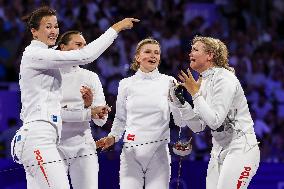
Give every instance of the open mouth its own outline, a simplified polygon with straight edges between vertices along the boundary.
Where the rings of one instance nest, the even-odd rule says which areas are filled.
[[[157,61],[155,60],[149,60],[148,62],[151,64],[156,64]]]
[[[48,39],[51,40],[56,40],[58,38],[55,36],[49,36]]]

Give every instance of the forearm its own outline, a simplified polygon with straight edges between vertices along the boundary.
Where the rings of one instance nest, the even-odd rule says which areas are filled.
[[[177,107],[172,104],[170,104],[171,110],[173,115],[174,121],[176,125],[182,127],[187,126],[194,132],[200,132],[204,130],[205,128],[204,124],[195,113],[191,106],[188,102],[184,102],[186,103],[181,107]]]
[[[126,125],[125,121],[122,120],[118,118],[115,118],[112,126],[111,131],[108,135],[108,136],[112,136],[115,137],[115,142],[118,142],[121,138],[123,134],[125,131],[125,125]]]
[[[41,69],[50,69],[63,68],[66,66],[71,66],[82,65],[87,64],[92,62],[96,59],[112,44],[114,40],[117,36],[117,34],[114,29],[110,28],[103,34],[97,39],[93,41],[80,50],[62,51],[51,49],[40,49],[36,52],[27,53],[26,56],[28,60],[30,59],[30,66]]]
[[[73,109],[63,108],[62,107],[61,112],[62,121],[67,122],[79,122],[90,121],[91,119],[91,109]]]

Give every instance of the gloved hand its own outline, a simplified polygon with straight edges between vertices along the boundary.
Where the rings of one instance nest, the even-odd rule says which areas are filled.
[[[183,156],[189,155],[192,151],[191,138],[189,141],[184,143],[179,141],[180,142],[175,143],[175,145],[173,147],[173,151],[176,155]]]
[[[172,103],[173,101],[173,103],[175,106],[180,107],[185,104],[185,98],[183,96],[183,88],[185,88],[174,81],[173,80],[170,84],[169,93],[169,98]]]

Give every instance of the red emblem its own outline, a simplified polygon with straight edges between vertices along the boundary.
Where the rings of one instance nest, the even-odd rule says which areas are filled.
[[[135,135],[133,134],[128,134],[127,136],[127,140],[129,140],[134,141],[135,137]]]

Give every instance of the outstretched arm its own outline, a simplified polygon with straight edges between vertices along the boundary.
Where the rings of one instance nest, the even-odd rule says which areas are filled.
[[[115,24],[97,39],[93,41],[87,45],[83,48],[78,50],[64,51],[57,50],[53,49],[43,49],[35,48],[25,52],[23,55],[23,59],[25,59],[28,63],[28,67],[40,69],[53,69],[62,68],[66,66],[70,67],[71,66],[82,65],[87,64],[92,62],[100,56],[113,42],[119,32],[123,30],[130,29],[133,27],[133,23],[139,21],[138,19],[130,18],[125,18]],[[29,47],[32,48],[34,47]]]

